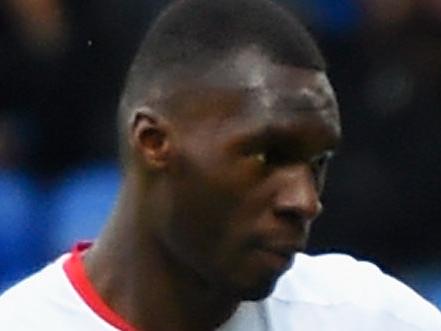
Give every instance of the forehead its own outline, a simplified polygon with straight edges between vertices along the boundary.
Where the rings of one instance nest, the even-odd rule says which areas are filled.
[[[161,90],[163,94],[193,87],[198,90],[202,88],[248,90],[267,89],[271,87],[275,89],[306,94],[314,92],[335,102],[335,97],[333,89],[325,73],[321,71],[274,63],[270,58],[257,47],[251,47],[231,52],[227,55],[221,55],[217,58],[203,60],[199,59],[192,63],[179,67],[175,67],[161,76],[153,86],[157,86],[156,91]]]
[[[248,48],[231,54],[223,59],[212,61],[213,65],[199,67],[188,73],[189,67],[175,73],[171,80],[163,86],[167,86],[165,93],[169,94],[169,100],[174,100],[170,104],[174,105],[173,112],[182,113],[188,118],[190,114],[211,118],[222,117],[248,119],[248,127],[254,122],[258,125],[267,125],[275,121],[289,121],[299,117],[309,117],[332,122],[335,127],[339,126],[338,106],[333,89],[325,73],[320,71],[273,63],[270,58],[255,48]]]
[[[250,47],[232,53],[223,59],[216,61],[214,65],[202,75],[202,81],[211,86],[252,89],[263,89],[272,87],[278,89],[301,92],[307,92],[306,89],[319,90],[330,98],[335,98],[332,88],[325,73],[316,70],[297,67],[290,65],[277,64],[271,61],[270,57],[261,51],[256,47]]]

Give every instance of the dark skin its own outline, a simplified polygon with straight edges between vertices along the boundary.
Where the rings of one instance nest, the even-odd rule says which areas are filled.
[[[85,257],[86,269],[93,283],[106,302],[124,318],[140,330],[171,331],[212,331],[222,324],[232,315],[241,301],[263,299],[271,293],[277,279],[293,264],[295,252],[304,250],[312,222],[321,212],[320,196],[325,179],[326,165],[340,139],[340,124],[336,99],[325,73],[314,70],[276,64],[256,49],[244,49],[218,62],[202,75],[175,75],[173,80],[160,83],[142,106],[136,109],[127,125],[131,160],[117,207],[109,225]]]

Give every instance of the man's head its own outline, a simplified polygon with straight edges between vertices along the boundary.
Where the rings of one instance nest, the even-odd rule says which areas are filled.
[[[127,173],[136,174],[141,195],[145,194],[146,215],[150,215],[141,226],[152,236],[167,256],[194,273],[209,286],[228,292],[242,299],[259,299],[269,294],[277,278],[289,267],[293,253],[304,248],[312,220],[321,212],[320,195],[323,186],[327,162],[341,135],[335,96],[325,73],[325,64],[314,42],[294,16],[271,1],[263,0],[183,0],[174,2],[159,18],[147,35],[130,71],[120,110],[121,141]]]

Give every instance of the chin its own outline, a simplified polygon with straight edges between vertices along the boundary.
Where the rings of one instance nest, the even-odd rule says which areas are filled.
[[[277,271],[273,270],[270,271],[268,270],[260,275],[260,277],[246,277],[241,283],[242,286],[237,286],[235,287],[239,297],[241,300],[252,301],[257,301],[262,300],[271,295],[275,288],[280,277],[293,265],[294,259],[289,262],[289,264],[282,269]]]
[[[276,286],[278,280],[281,275],[277,274],[275,275],[269,275],[251,283],[251,279],[245,284],[240,285],[236,284],[230,287],[233,293],[233,295],[242,301],[259,301],[264,299],[268,297],[274,290]]]
[[[268,284],[265,286],[261,286],[259,287],[242,290],[242,293],[240,293],[240,297],[241,301],[259,301],[264,299],[271,295],[271,294],[274,290],[276,283],[275,281],[274,283]]]
[[[241,301],[259,301],[264,299],[271,295],[275,288],[279,279],[292,265],[294,261],[294,258],[282,268],[274,269],[276,268],[261,268],[261,267],[249,269],[245,271],[236,273],[233,277],[227,277],[217,278],[215,285],[220,292],[227,296],[230,296]]]

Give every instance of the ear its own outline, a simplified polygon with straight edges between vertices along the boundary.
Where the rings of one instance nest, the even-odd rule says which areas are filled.
[[[149,107],[143,107],[135,110],[130,122],[130,134],[129,141],[136,158],[145,166],[152,170],[160,170],[166,168],[168,165],[171,147],[170,140],[170,127],[168,122],[160,115],[153,112]]]

